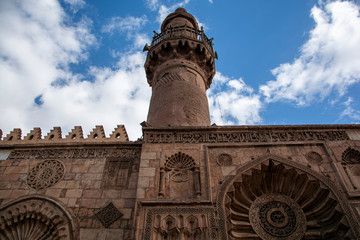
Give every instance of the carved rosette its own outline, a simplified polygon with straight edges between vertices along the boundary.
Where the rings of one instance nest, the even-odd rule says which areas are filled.
[[[261,237],[265,239],[277,239],[286,237],[295,240],[301,239],[305,232],[306,228],[306,218],[300,206],[293,200],[285,195],[275,194],[265,194],[256,199],[251,206],[249,211],[250,221],[256,233]]]
[[[224,154],[220,154],[217,158],[217,164],[220,166],[228,166],[232,165],[232,159],[231,155],[223,153]]]
[[[306,157],[309,163],[317,165],[321,163],[323,160],[322,156],[318,153],[313,151],[312,152],[308,152],[306,155]]]
[[[28,175],[27,179],[27,183],[29,187],[36,189],[43,189],[52,186],[62,179],[64,175],[64,167],[62,163],[60,161],[56,160],[46,160],[39,163],[34,167],[31,170]]]

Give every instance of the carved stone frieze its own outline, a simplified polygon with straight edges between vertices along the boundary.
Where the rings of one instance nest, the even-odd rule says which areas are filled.
[[[146,131],[144,134],[145,143],[233,143],[256,142],[277,142],[300,141],[320,141],[324,140],[329,141],[348,140],[348,136],[345,131],[323,131],[319,132],[315,131],[300,131],[258,132],[227,132],[223,133],[213,132],[157,132]]]
[[[31,169],[27,177],[27,183],[29,187],[36,189],[43,189],[52,186],[62,179],[64,175],[64,167],[62,163],[56,160],[46,160],[39,163],[34,167]]]
[[[218,239],[217,236],[216,223],[215,218],[214,209],[209,207],[169,207],[155,208],[151,207],[146,209],[145,229],[143,238],[148,240],[153,239]]]
[[[140,149],[136,148],[98,148],[93,148],[69,149],[51,149],[29,150],[15,150],[10,153],[8,159],[52,159],[75,158],[87,158],[85,159],[94,158],[117,157],[121,158],[130,156],[139,158],[140,154]]]
[[[98,211],[94,214],[106,228],[109,227],[109,226],[123,215],[114,205],[114,204],[110,202],[110,203],[103,208]]]

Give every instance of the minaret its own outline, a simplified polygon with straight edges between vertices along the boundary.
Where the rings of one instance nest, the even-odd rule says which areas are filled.
[[[183,126],[210,126],[210,117],[207,97],[205,92],[210,86],[215,73],[215,59],[217,56],[213,49],[212,39],[208,39],[204,33],[203,28],[199,29],[198,24],[194,17],[182,8],[178,8],[175,12],[168,15],[161,25],[161,33],[155,33],[152,41],[151,46],[146,45],[143,50],[148,52],[145,67],[148,82],[152,89],[152,94],[147,121],[152,127]]]

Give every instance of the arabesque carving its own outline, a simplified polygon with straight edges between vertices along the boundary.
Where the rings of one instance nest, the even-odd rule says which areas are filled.
[[[140,156],[140,150],[137,148],[128,148],[91,148],[69,149],[52,149],[30,150],[16,150],[12,151],[8,157],[8,159],[54,159],[75,158],[96,158],[113,157],[117,158],[130,157],[135,157],[135,158]]]
[[[39,163],[34,167],[31,169],[27,177],[27,182],[28,186],[34,189],[43,189],[52,186],[62,179],[64,175],[64,167],[62,163],[56,160],[46,160]]]
[[[312,152],[308,152],[306,155],[306,157],[309,163],[317,165],[321,163],[323,160],[322,156],[318,153],[313,151]]]
[[[22,199],[3,206],[0,210],[0,238],[10,240],[24,240],[22,239],[31,240],[72,240],[76,239],[76,228],[73,227],[74,222],[64,210],[52,200],[51,201],[44,198],[36,197],[29,197],[31,198]]]
[[[219,155],[218,154],[217,161],[218,165],[221,166],[228,166],[232,165],[232,159],[231,155],[224,153]]]

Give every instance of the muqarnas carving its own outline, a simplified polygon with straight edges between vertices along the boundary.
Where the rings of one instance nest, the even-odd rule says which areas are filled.
[[[200,171],[199,167],[197,167],[193,158],[183,153],[180,152],[173,155],[166,160],[164,167],[160,168],[159,195],[158,193],[159,198],[166,198],[185,199],[197,197],[201,197]]]
[[[60,161],[56,160],[46,160],[39,163],[34,167],[31,170],[28,175],[27,179],[27,183],[31,188],[38,189],[43,189],[52,186],[62,179],[64,175],[64,167],[62,163]]]
[[[199,240],[206,239],[210,239],[209,235],[209,231],[208,222],[206,215],[202,214],[189,215],[185,214],[178,214],[174,215],[156,215],[154,223],[154,230],[155,234],[154,239],[164,240],[190,239]]]
[[[123,215],[113,204],[114,203],[110,203],[95,213],[95,215],[106,228],[109,227],[109,226]]]
[[[349,147],[343,152],[342,157],[342,161],[343,159],[342,165],[345,171],[345,172],[349,179],[354,190],[358,190],[360,187],[360,151],[353,149]]]

